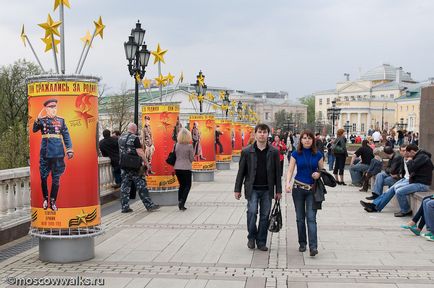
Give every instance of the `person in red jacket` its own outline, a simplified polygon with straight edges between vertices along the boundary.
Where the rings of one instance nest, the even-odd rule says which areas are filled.
[[[279,152],[279,156],[281,168],[281,177],[283,173],[283,165],[285,156],[287,151],[287,147],[284,141],[280,140],[280,138],[277,134],[274,138],[274,142],[272,142],[272,146],[276,148]]]

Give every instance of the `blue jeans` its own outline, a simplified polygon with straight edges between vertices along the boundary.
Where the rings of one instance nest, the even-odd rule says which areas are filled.
[[[408,213],[411,209],[411,208],[408,202],[407,195],[417,192],[425,192],[429,190],[429,186],[424,184],[418,183],[412,183],[398,189],[395,189],[397,199],[400,207],[400,211],[403,213]]]
[[[115,166],[117,167],[112,167],[112,173],[116,184],[120,185],[122,181],[121,174],[121,170],[120,166]]]
[[[248,240],[256,240],[257,247],[261,247],[266,245],[268,232],[268,221],[271,208],[271,204],[272,200],[268,190],[253,190],[247,204],[247,218]],[[260,225],[256,226],[258,210],[258,204],[259,206],[259,224]]]
[[[363,172],[367,171],[369,167],[369,165],[359,163],[350,167],[350,171],[352,182],[352,184],[357,185],[361,184]]]
[[[404,178],[400,180],[399,180],[384,193],[374,200],[373,203],[376,207],[376,210],[379,212],[387,205],[394,196],[397,189],[404,187],[409,183],[408,179]]]
[[[295,206],[296,214],[297,229],[298,233],[298,241],[300,246],[306,246],[307,242],[306,235],[306,219],[307,221],[309,244],[309,249],[317,249],[317,228],[316,215],[317,211],[313,209],[313,203],[314,199],[312,191],[299,188],[294,188],[292,193],[293,201]]]
[[[327,153],[328,161],[329,170],[333,170],[335,159],[335,157],[333,153],[329,152]]]
[[[427,230],[431,232],[432,234],[434,231],[434,199],[432,199],[428,198],[423,201],[424,218],[425,220]]]
[[[383,187],[386,186],[390,187],[398,181],[388,174],[386,172],[382,171],[382,172],[376,175],[374,186],[372,190],[373,195],[374,194],[381,195],[383,194]]]

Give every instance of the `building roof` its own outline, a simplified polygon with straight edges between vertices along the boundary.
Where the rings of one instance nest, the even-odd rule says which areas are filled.
[[[383,64],[381,65],[376,67],[370,70],[363,75],[361,76],[360,80],[379,81],[383,80],[396,81],[397,70],[403,68],[399,67],[399,68],[393,66],[389,64]],[[406,72],[402,71],[401,76],[401,81],[408,82],[416,82],[411,78],[411,74],[410,74]]]
[[[421,96],[421,92],[422,88],[430,86],[434,84],[432,79],[430,79],[416,84],[408,85],[406,92],[403,96],[400,97],[395,99],[397,101],[407,101],[420,99]]]

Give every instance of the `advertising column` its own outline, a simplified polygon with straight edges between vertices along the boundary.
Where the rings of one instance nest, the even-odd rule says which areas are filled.
[[[151,165],[151,170],[146,178],[150,195],[154,202],[160,205],[174,205],[178,204],[177,195],[177,191],[179,184],[176,178],[173,166],[166,163],[166,160],[170,152],[173,150],[179,128],[179,103],[160,103],[156,104],[152,103],[142,107],[142,124],[141,135],[146,158]]]
[[[190,115],[189,122],[189,126],[192,134],[193,146],[195,154],[193,165],[193,181],[203,182],[214,181],[214,171],[216,168],[215,139],[215,119],[214,115],[200,114],[202,115]]]
[[[234,128],[233,132],[234,134],[233,140],[234,142],[232,154],[232,161],[235,162],[239,162],[240,157],[242,148],[242,125],[244,124],[237,122],[235,122],[233,126]]]
[[[232,142],[231,144],[232,137],[232,120],[226,119],[216,119],[215,141],[216,159],[216,166],[218,170],[230,170],[230,163],[232,160]]]
[[[58,79],[48,76],[38,76],[28,78],[28,97],[30,161],[31,210],[30,234],[40,238],[40,259],[56,262],[57,258],[50,250],[53,239],[70,239],[72,234],[75,238],[75,243],[80,243],[79,239],[88,238],[101,234],[101,211],[99,202],[97,136],[98,106],[98,78],[82,76],[64,76]],[[94,253],[93,239],[79,246],[86,246],[83,258],[73,252],[68,259],[72,261],[93,258]],[[66,251],[72,246],[62,247]]]

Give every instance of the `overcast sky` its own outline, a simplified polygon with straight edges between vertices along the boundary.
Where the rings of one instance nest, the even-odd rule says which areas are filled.
[[[334,88],[336,83],[345,79],[343,73],[351,73],[350,79],[358,78],[361,73],[384,63],[400,66],[416,80],[423,80],[434,75],[434,66],[432,21],[434,13],[434,0],[407,1],[401,0],[288,0],[259,1],[255,0],[224,0],[214,1],[194,0],[172,1],[94,0],[70,0],[71,9],[66,8],[65,19],[67,73],[74,72],[83,45],[80,39],[88,29],[92,33],[94,29],[93,21],[101,16],[106,27],[103,40],[96,38],[81,74],[100,75],[113,93],[119,91],[122,83],[127,83],[127,88],[132,88],[134,83],[127,70],[123,45],[139,18],[146,31],[145,40],[151,50],[155,50],[158,42],[163,49],[168,49],[162,69],[163,74],[171,73],[178,76],[183,70],[186,82],[193,83],[200,68],[206,76],[205,82],[210,86],[219,86],[248,91],[287,91],[291,97],[296,98],[321,90]],[[46,21],[49,12],[58,21],[58,10],[53,14],[54,0],[30,0],[20,1],[0,0],[0,28],[1,42],[0,65],[11,64],[20,57],[35,61],[30,49],[24,47],[19,37],[21,25],[25,24],[27,34],[46,68],[54,68],[52,53],[44,53],[44,45],[40,39],[44,36],[44,31],[37,24]],[[157,65],[152,65],[152,57],[146,73],[147,78],[157,77]]]

